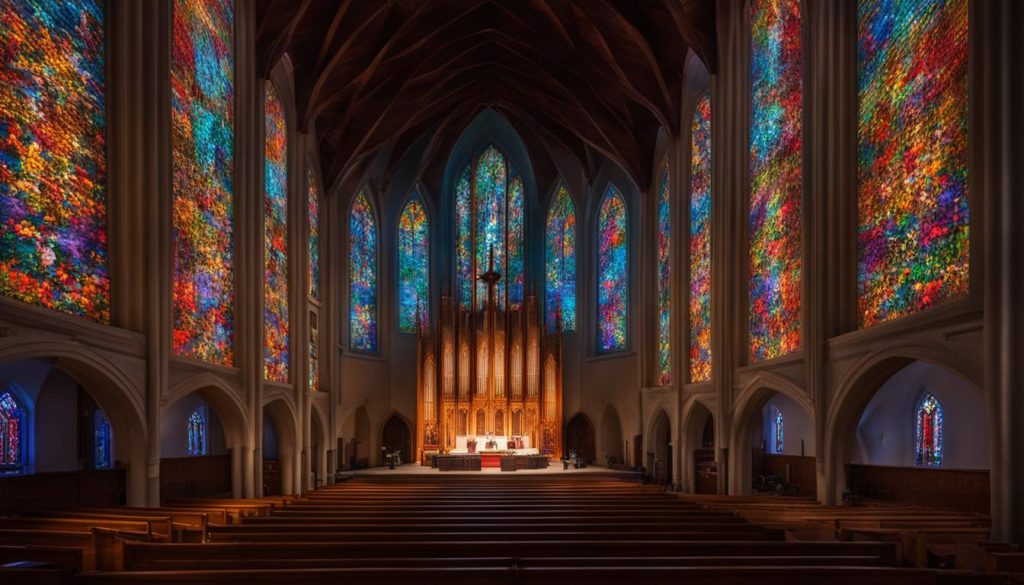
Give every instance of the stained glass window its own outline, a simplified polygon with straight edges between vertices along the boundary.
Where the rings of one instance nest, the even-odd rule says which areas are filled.
[[[309,390],[315,392],[320,390],[319,348],[318,318],[316,313],[311,313],[310,318],[309,349],[309,363],[308,380]]]
[[[598,320],[597,327],[598,351],[604,353],[626,349],[626,339],[628,300],[628,272],[627,211],[624,198],[614,186],[609,185],[600,208],[598,218],[598,251],[597,256],[598,268],[597,289]]]
[[[691,130],[690,194],[689,221],[689,362],[690,382],[695,383],[705,382],[711,379],[711,241],[712,177],[711,108],[709,94],[704,94],[698,99]]]
[[[319,208],[320,204],[315,172],[311,164],[307,170],[308,220],[309,224],[308,243],[309,263],[308,270],[309,287],[308,294],[311,299],[320,301],[320,229]]]
[[[398,236],[398,263],[399,275],[398,298],[400,331],[406,333],[416,333],[418,323],[429,323],[430,300],[429,295],[429,224],[425,207],[417,193],[406,204],[399,217]]]
[[[106,217],[104,1],[100,0],[6,0],[0,4],[0,144],[0,295],[104,323],[110,320]]]
[[[751,195],[749,215],[750,267],[749,296],[749,336],[751,361],[770,359],[786,355],[798,349],[801,342],[801,271],[802,115],[802,50],[800,0],[751,0],[752,43],[751,162]]]
[[[378,346],[377,321],[377,281],[378,277],[377,258],[377,226],[373,210],[365,193],[361,191],[356,197],[352,205],[349,222],[349,264],[350,344],[351,348],[358,351],[376,353]]]
[[[111,427],[108,419],[104,413],[100,410],[96,410],[94,416],[94,468],[99,469],[106,469],[112,467],[112,460],[111,453],[112,449],[111,436]]]
[[[189,456],[203,456],[208,454],[208,424],[206,406],[200,406],[193,411],[187,421],[188,451]]]
[[[284,383],[289,382],[289,368],[290,346],[289,338],[288,235],[287,128],[284,108],[272,83],[267,83],[265,97],[264,174],[264,373],[266,380]]]
[[[24,447],[25,413],[11,391],[5,391],[0,396],[0,474],[7,473],[21,473],[24,462]]]
[[[936,397],[929,393],[924,395],[918,403],[915,415],[915,463],[920,466],[937,467],[942,465],[943,453],[943,408]]]
[[[657,304],[658,384],[663,385],[671,384],[671,206],[669,188],[670,174],[667,157],[661,164],[657,197],[658,228],[657,239],[657,267],[658,273]]]
[[[902,1],[860,0],[859,4],[858,49],[859,140],[858,159],[858,184],[859,313],[862,327],[896,319],[967,295],[969,286],[969,223],[967,137],[968,0],[906,0]]]
[[[481,308],[486,300],[486,285],[475,278],[488,270],[492,255],[495,270],[503,275],[496,289],[498,308],[517,308],[522,304],[524,291],[525,241],[525,197],[523,181],[510,168],[504,155],[496,147],[490,146],[460,174],[455,187],[456,234],[455,241],[457,288],[461,306]]]
[[[565,184],[561,181],[557,188],[548,212],[546,224],[546,287],[545,292],[546,320],[549,331],[555,331],[560,313],[562,330],[566,332],[576,331],[576,216],[574,203]]]
[[[233,180],[234,171],[233,4],[231,0],[175,0],[173,6],[173,31],[171,69],[173,196],[172,224],[173,244],[173,344],[176,355],[224,365],[234,365],[234,235]]]
[[[783,412],[779,409],[773,407],[774,413],[774,418],[773,422],[774,430],[774,454],[784,454],[784,421]]]

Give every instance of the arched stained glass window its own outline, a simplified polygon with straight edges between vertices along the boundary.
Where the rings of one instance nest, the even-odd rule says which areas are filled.
[[[800,0],[751,0],[752,62],[751,75],[752,87],[750,143],[751,151],[751,194],[749,214],[749,337],[751,361],[767,360],[786,355],[798,349],[801,342],[801,272],[802,118],[802,46]]]
[[[399,217],[398,228],[398,270],[399,274],[398,291],[399,329],[404,333],[416,333],[418,323],[430,324],[429,278],[430,258],[429,223],[425,207],[418,193],[414,193],[404,207]]]
[[[689,360],[690,382],[695,383],[706,382],[711,379],[711,239],[712,199],[711,176],[712,172],[711,107],[709,94],[704,94],[698,99],[691,130],[690,202],[689,213],[689,245],[690,249],[689,266]]]
[[[171,110],[173,185],[172,233],[173,237],[173,344],[176,355],[229,366],[234,364],[234,300],[235,296],[233,184],[234,172],[234,18],[233,1],[175,0],[173,6],[173,25],[171,61]]]
[[[626,339],[628,308],[628,280],[629,276],[627,227],[628,223],[626,203],[622,195],[613,185],[609,185],[600,208],[598,216],[597,255],[597,311],[597,328],[598,352],[603,353],[624,350],[626,346]]]
[[[319,214],[320,203],[315,170],[311,164],[307,169],[307,215],[309,224],[308,243],[309,262],[308,267],[308,296],[315,301],[320,301],[320,218]]]
[[[208,454],[208,420],[206,406],[200,406],[193,411],[189,417],[187,422],[188,452],[189,456],[203,456]]]
[[[11,391],[5,391],[0,396],[0,474],[13,473],[22,473],[24,464],[24,443],[26,420],[25,412]]]
[[[486,300],[486,285],[475,278],[487,271],[493,258],[494,269],[503,275],[497,286],[498,307],[516,309],[522,304],[523,298],[525,256],[524,252],[525,210],[523,181],[510,168],[504,155],[495,146],[490,146],[460,174],[455,186],[456,230],[455,244],[457,288],[461,306],[481,308]]]
[[[670,189],[670,173],[667,157],[662,162],[658,181],[657,208],[658,217],[657,254],[658,284],[657,289],[657,312],[658,384],[668,386],[671,382],[671,248],[672,237]]]
[[[559,313],[561,314],[561,327],[564,332],[576,331],[576,216],[574,203],[564,182],[560,182],[557,188],[548,212],[546,224],[546,287],[545,291],[546,319],[548,331],[552,332],[556,330]]]
[[[378,330],[377,289],[378,275],[377,248],[378,230],[373,210],[365,193],[360,191],[353,202],[349,220],[349,264],[350,346],[353,350],[374,353],[378,351]]]
[[[943,409],[940,402],[934,395],[926,393],[918,403],[915,414],[915,463],[920,466],[937,467],[942,466],[943,454]]]
[[[104,0],[6,0],[0,3],[0,120],[0,226],[0,295],[103,323],[110,322],[110,286],[107,241]]]
[[[97,409],[94,415],[94,469],[106,469],[112,467],[112,433],[110,423],[107,417],[102,411]]]
[[[774,433],[774,454],[784,454],[784,418],[782,410],[775,407],[773,407],[774,413],[773,421]]]
[[[968,115],[968,0],[908,0],[902,1],[860,0],[858,7],[858,185],[859,317],[864,328],[967,296],[969,287]]]
[[[289,382],[290,339],[289,335],[288,236],[287,128],[284,107],[273,84],[268,82],[265,86],[264,186],[264,375],[266,380],[283,383]]]

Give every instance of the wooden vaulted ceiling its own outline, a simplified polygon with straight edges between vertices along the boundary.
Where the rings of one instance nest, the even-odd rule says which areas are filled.
[[[357,179],[377,157],[386,152],[388,176],[415,142],[428,137],[416,178],[439,172],[464,127],[484,108],[492,108],[507,118],[525,142],[541,185],[556,175],[553,151],[570,152],[591,179],[602,156],[619,164],[643,190],[650,186],[655,145],[660,126],[677,133],[684,63],[688,47],[714,72],[715,68],[714,0],[257,0],[259,67],[264,78],[285,53],[293,62],[299,125],[304,132],[315,126],[326,184]]]

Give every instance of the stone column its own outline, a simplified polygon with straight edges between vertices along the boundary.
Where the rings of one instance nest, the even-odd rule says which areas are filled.
[[[1024,125],[1024,5],[1017,0],[987,0],[970,4],[970,57],[979,81],[971,84],[974,94],[971,101],[971,196],[984,199],[983,221],[972,221],[971,229],[983,229],[984,303],[985,385],[989,394],[991,429],[991,498],[994,541],[1024,542],[1024,423],[1024,303]]]

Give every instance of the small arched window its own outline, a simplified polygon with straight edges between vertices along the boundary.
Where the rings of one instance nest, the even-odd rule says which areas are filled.
[[[107,469],[112,467],[112,435],[110,423],[106,415],[100,410],[96,410],[94,416],[94,469]]]
[[[774,414],[773,418],[774,442],[774,454],[784,454],[784,415],[780,408],[773,407]]]
[[[11,391],[5,391],[0,396],[0,474],[15,474],[23,472],[24,466],[24,443],[26,415],[24,410]]]
[[[205,406],[200,406],[193,411],[189,417],[187,425],[188,443],[188,454],[191,456],[203,456],[208,454],[208,418]]]
[[[942,465],[943,451],[943,408],[938,399],[930,393],[926,393],[918,403],[915,414],[915,465],[930,467],[938,467]]]
[[[600,208],[598,217],[597,254],[597,310],[597,336],[599,353],[619,351],[626,349],[627,316],[628,308],[628,278],[629,272],[627,230],[628,220],[625,200],[615,186],[609,185]]]

